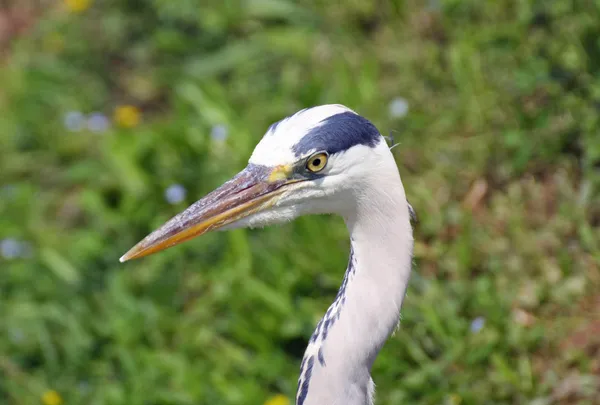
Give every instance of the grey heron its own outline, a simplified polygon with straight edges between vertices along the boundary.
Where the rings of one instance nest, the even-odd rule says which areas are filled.
[[[407,201],[397,166],[384,138],[370,121],[342,105],[323,105],[302,110],[272,125],[255,148],[245,169],[154,231],[125,254],[120,261],[142,257],[180,243],[209,231],[261,226],[288,221],[305,214],[337,214],[342,216],[350,234],[351,247],[348,265],[338,294],[312,335],[302,361],[296,399],[296,405],[373,405],[375,387],[370,372],[376,356],[397,325],[412,267],[413,233],[410,221],[413,210]]]

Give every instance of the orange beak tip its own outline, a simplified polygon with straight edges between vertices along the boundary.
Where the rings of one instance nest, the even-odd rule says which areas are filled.
[[[119,262],[123,263],[127,261],[131,260],[137,257],[138,253],[138,252],[133,250],[133,248],[132,248],[123,255],[120,257]]]

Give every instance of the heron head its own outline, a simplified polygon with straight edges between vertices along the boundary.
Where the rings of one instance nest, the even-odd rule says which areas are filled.
[[[224,184],[177,215],[137,244],[122,257],[121,261],[141,257],[167,248],[212,230],[262,226],[291,220],[303,214],[335,213],[345,215],[352,210],[357,201],[365,197],[362,192],[373,179],[371,175],[393,160],[383,137],[371,122],[342,105],[324,105],[303,110],[272,125],[256,147],[246,168]]]

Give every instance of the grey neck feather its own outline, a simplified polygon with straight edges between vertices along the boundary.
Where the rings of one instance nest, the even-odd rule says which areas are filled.
[[[317,326],[311,338],[302,363],[296,401],[296,405],[322,405],[326,404],[365,405],[373,404],[374,385],[370,375],[372,364],[383,345],[398,324],[400,310],[411,271],[413,241],[409,207],[401,183],[396,191],[370,192],[368,201],[362,207],[359,202],[354,213],[345,218],[351,237],[351,248],[348,266],[339,291],[335,300]]]

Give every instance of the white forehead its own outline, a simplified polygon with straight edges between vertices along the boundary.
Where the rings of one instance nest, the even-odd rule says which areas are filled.
[[[335,115],[348,112],[355,113],[354,111],[340,104],[331,104],[329,105],[323,105],[302,110],[272,125],[255,148],[249,160],[249,163],[269,166],[292,163],[297,159],[292,148],[312,129],[320,125],[323,120]]]

